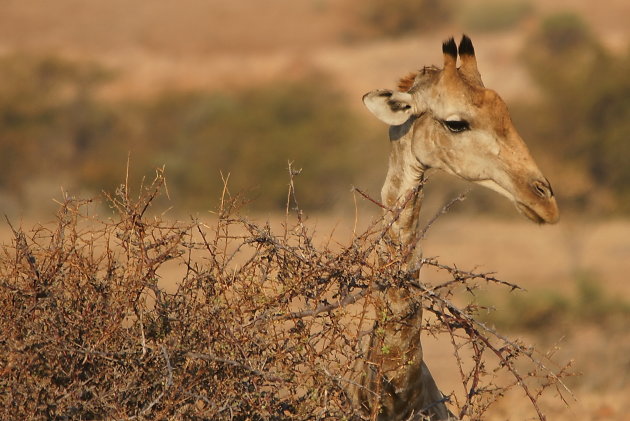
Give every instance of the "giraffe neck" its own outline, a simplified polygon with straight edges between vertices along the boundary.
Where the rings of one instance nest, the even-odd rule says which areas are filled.
[[[444,404],[437,404],[443,397],[436,385],[424,361],[421,343],[422,307],[420,296],[414,294],[414,289],[391,286],[382,292],[380,307],[377,311],[380,318],[377,322],[370,344],[369,359],[381,369],[374,371],[368,371],[366,379],[373,388],[379,381],[382,388],[380,395],[380,414],[377,420],[404,420],[426,408],[432,408],[429,412],[433,419],[448,420],[448,412]],[[423,198],[422,189],[425,169],[411,157],[415,156],[406,149],[411,147],[412,127],[398,127],[390,129],[392,145],[387,176],[381,192],[383,202],[389,209],[385,215],[385,224],[391,224],[388,235],[391,240],[400,246],[400,250],[406,253],[417,240],[419,225],[419,215]],[[415,265],[421,254],[420,247],[415,247],[412,253],[406,256],[406,265]],[[392,221],[401,208],[398,218]],[[399,137],[396,130],[403,132]]]
[[[422,186],[424,179],[425,168],[421,165],[410,151],[413,137],[413,123],[416,118],[410,118],[408,122],[403,125],[390,128],[390,137],[392,148],[389,159],[388,171],[381,192],[382,201],[389,210],[385,213],[385,223],[389,225],[393,217],[397,218],[391,225],[389,235],[391,239],[397,242],[406,250],[414,240],[418,232],[419,216],[423,197]],[[402,207],[399,214],[397,211]]]
[[[413,296],[414,290],[404,287],[389,286],[381,296],[381,307],[378,312],[381,316],[379,334],[374,340],[373,350],[380,360],[384,376],[395,390],[389,391],[385,396],[384,407],[392,407],[386,401],[392,400],[411,384],[422,361],[422,350],[420,340],[422,317],[422,307],[419,297]],[[418,220],[422,202],[422,186],[424,171],[418,168],[411,167],[411,163],[404,161],[407,154],[400,150],[407,145],[395,144],[391,154],[388,172],[382,191],[382,200],[390,210],[386,211],[385,223],[390,226],[388,237],[406,258],[406,264],[411,266],[421,254],[420,248],[415,248],[413,253],[407,254],[416,239],[419,226]]]

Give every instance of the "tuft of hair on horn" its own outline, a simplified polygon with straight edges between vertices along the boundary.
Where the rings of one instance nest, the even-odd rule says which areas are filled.
[[[460,42],[458,49],[459,57],[461,62],[461,66],[459,70],[460,74],[465,80],[473,85],[476,85],[480,87],[484,86],[481,76],[478,70],[475,54],[475,51],[471,40],[468,36],[464,34]]]
[[[459,45],[458,52],[460,56],[474,56],[475,52],[472,41],[471,40],[468,36],[464,34],[461,40]]]
[[[442,49],[443,53],[455,59],[456,59],[457,55],[457,46],[453,37],[450,37],[450,38],[443,42]]]
[[[453,71],[456,69],[457,55],[457,46],[455,42],[453,36],[443,43],[442,49],[444,56],[444,69],[452,69]]]

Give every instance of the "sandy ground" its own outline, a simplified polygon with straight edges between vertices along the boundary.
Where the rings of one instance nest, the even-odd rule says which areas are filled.
[[[630,268],[630,223],[621,220],[589,224],[582,221],[564,221],[553,227],[540,227],[524,222],[494,221],[490,219],[472,220],[454,218],[440,221],[431,233],[425,245],[425,254],[440,256],[440,261],[464,268],[478,267],[478,270],[496,272],[498,278],[519,284],[533,293],[542,289],[554,291],[569,295],[575,292],[575,271],[587,271],[606,292],[630,302],[630,284],[627,279]],[[560,348],[555,359],[559,362],[574,361],[574,370],[582,375],[572,378],[569,382],[576,399],[568,398],[568,408],[552,392],[542,400],[544,409],[550,420],[630,420],[630,333],[626,328],[614,329],[596,323],[549,331],[510,334],[545,352],[555,344]],[[453,372],[452,352],[448,344],[432,342],[426,337],[425,344],[426,359],[444,390],[457,390],[457,373]],[[527,400],[521,393],[505,398],[491,412],[490,420],[512,420],[535,419]],[[497,312],[509,312],[509,308],[498,306]]]

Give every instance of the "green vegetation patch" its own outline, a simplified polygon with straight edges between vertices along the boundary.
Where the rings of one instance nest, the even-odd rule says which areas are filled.
[[[493,311],[484,316],[486,320],[503,329],[537,331],[544,331],[548,332],[555,327],[565,327],[587,323],[603,327],[625,326],[627,321],[630,317],[630,303],[622,298],[609,293],[596,278],[587,273],[578,273],[575,279],[574,292],[568,294],[549,289],[542,289],[522,292],[522,291],[510,293],[502,302],[495,297],[491,298],[486,297],[481,300],[484,304],[496,303],[497,311]]]
[[[472,2],[459,10],[459,18],[465,28],[475,31],[498,31],[512,28],[533,14],[534,10],[534,6],[528,1],[498,1],[492,0],[481,2]]]
[[[427,31],[449,23],[452,19],[454,7],[454,1],[426,0],[368,0],[362,2],[358,14],[362,17],[364,26],[376,36],[386,36],[393,37],[405,35],[410,33]]]

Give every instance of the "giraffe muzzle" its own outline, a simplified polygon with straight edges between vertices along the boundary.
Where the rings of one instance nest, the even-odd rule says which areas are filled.
[[[551,186],[547,180],[543,181],[534,181],[530,186],[532,192],[533,200],[527,200],[528,203],[518,200],[515,201],[517,209],[530,220],[539,224],[555,224],[559,219],[559,210]]]

